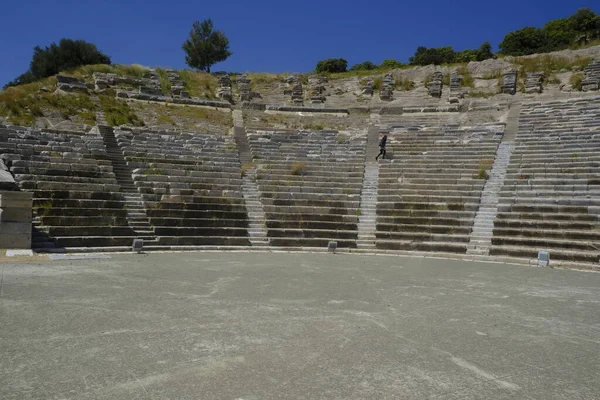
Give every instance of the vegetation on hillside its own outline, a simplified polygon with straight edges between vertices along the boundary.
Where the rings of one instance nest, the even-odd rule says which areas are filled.
[[[322,60],[318,62],[315,68],[315,73],[335,73],[346,72],[348,63],[346,59],[340,58],[329,58],[331,59]]]
[[[458,52],[456,51],[450,46],[438,48],[427,48],[422,46],[418,47],[414,55],[409,58],[409,65],[436,65],[458,63],[466,63],[472,61],[482,61],[494,57],[491,44],[489,42],[485,42],[476,50],[469,49]]]
[[[78,118],[79,122],[90,124],[94,124],[96,107],[90,100],[89,96],[82,94],[76,94],[62,95],[50,93],[46,88],[56,85],[56,80],[53,76],[37,82],[21,85],[17,87],[12,87],[0,92],[0,116],[5,117],[12,123],[17,125],[28,126],[34,125],[37,119],[49,115],[54,115],[59,116],[64,119]]]
[[[544,53],[568,48],[574,45],[578,45],[585,44],[590,41],[600,39],[600,17],[589,9],[585,8],[579,10],[569,17],[552,20],[547,23],[541,28],[531,27],[527,27],[507,34],[499,45],[500,52],[505,55],[519,56],[537,53]]]
[[[64,38],[60,40],[59,44],[52,43],[49,47],[42,48],[37,45],[34,49],[32,59],[28,70],[12,81],[6,84],[4,88],[20,85],[33,82],[55,75],[64,70],[70,70],[83,65],[98,64],[111,64],[110,58],[98,50],[94,44],[86,42],[82,40],[73,40]]]
[[[185,61],[192,68],[210,73],[210,69],[213,64],[226,60],[232,54],[229,50],[229,40],[223,32],[214,30],[214,24],[210,18],[201,22],[195,21],[189,35],[189,38],[183,43],[182,47],[186,54]]]

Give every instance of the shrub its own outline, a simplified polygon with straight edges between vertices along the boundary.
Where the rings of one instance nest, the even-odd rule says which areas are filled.
[[[409,91],[414,89],[415,87],[415,83],[411,79],[403,77],[400,77],[396,79],[396,88],[403,91]]]
[[[165,94],[170,94],[171,92],[171,84],[168,78],[168,75],[165,69],[160,68],[156,68],[156,71],[158,75],[162,93]]]
[[[306,165],[306,163],[304,162],[296,162],[292,164],[290,171],[291,175],[301,175]]]
[[[320,73],[335,73],[346,72],[347,68],[347,60],[340,58],[332,58],[330,59],[322,60],[317,63],[315,70],[315,72]]]
[[[244,177],[247,175],[247,171],[253,168],[254,168],[254,164],[251,162],[249,162],[242,166],[241,171],[241,176]]]
[[[580,91],[582,90],[582,82],[584,78],[584,74],[582,73],[576,73],[578,74],[573,74],[569,79],[569,83],[572,85],[573,89]]]
[[[144,124],[130,108],[126,102],[120,101],[109,95],[103,95],[105,96],[100,96],[101,104],[104,111],[106,120],[110,126],[118,126],[127,124],[137,126],[143,126]]]
[[[387,59],[389,60],[385,60],[380,64],[379,68],[386,69],[397,69],[402,68],[406,66],[407,65],[394,59]]]
[[[341,144],[348,140],[350,137],[349,135],[340,133],[341,134],[338,134],[336,142],[338,143],[336,144]]]
[[[34,49],[33,54],[28,70],[13,81],[8,83],[5,87],[14,86],[35,81],[55,75],[64,70],[70,70],[83,65],[98,64],[111,64],[110,58],[99,51],[95,45],[81,40],[73,40],[64,38],[60,40],[59,44],[53,43],[48,47],[42,48],[37,45]]]
[[[369,61],[365,61],[365,62],[358,64],[353,65],[350,69],[350,71],[367,70],[373,70],[377,69],[377,65]]]

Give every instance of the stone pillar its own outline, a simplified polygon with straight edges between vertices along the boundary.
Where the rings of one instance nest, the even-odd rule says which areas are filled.
[[[595,91],[600,90],[600,60],[593,60],[584,70],[584,78],[582,82],[582,91]]]
[[[217,90],[217,97],[218,97],[223,100],[228,101],[232,101],[232,93],[230,76],[228,74],[224,74],[219,77],[219,82],[220,86]]]
[[[32,211],[32,193],[28,192],[14,191],[0,191],[0,248],[7,249],[31,249]]]
[[[459,103],[460,99],[464,98],[464,93],[462,89],[463,80],[463,76],[459,74],[456,71],[451,74],[450,81],[450,94],[448,99],[449,103]]]
[[[442,94],[442,90],[443,84],[442,82],[443,78],[443,73],[438,71],[439,72],[434,72],[434,73],[432,77],[432,81],[427,84],[427,88],[429,92],[430,96],[440,98]]]
[[[383,79],[380,90],[379,94],[380,100],[389,101],[393,100],[393,94],[395,83],[391,73],[387,73]]]
[[[513,95],[517,92],[517,71],[514,70],[503,74],[502,83],[500,92]]]
[[[327,81],[326,78],[319,76],[310,76],[308,79],[309,93],[310,99],[312,104],[319,104],[324,103],[326,99],[324,95],[325,89],[324,83]]]
[[[542,84],[545,76],[544,72],[531,72],[526,74],[525,91],[527,93],[541,93],[543,89]]]
[[[298,76],[294,75],[286,77],[286,81],[288,85],[288,89],[284,90],[284,94],[288,94],[292,96],[291,97],[292,104],[299,106],[303,106],[303,97],[304,97],[302,84]]]

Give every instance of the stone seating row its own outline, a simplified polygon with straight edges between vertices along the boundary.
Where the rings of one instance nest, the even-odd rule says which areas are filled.
[[[116,130],[115,137],[124,157],[132,171],[132,179],[145,204],[149,222],[155,232],[159,245],[195,246],[212,245],[235,246],[249,246],[248,231],[248,218],[241,190],[241,169],[238,152],[231,138],[197,133],[163,133],[140,131]]]
[[[377,249],[433,251],[465,253],[485,182],[484,171],[490,168],[503,132],[503,126],[494,124],[461,128],[457,125],[432,127],[428,126],[390,123],[381,128],[380,136],[384,134],[388,135],[387,160],[380,160],[376,229],[376,245]]]
[[[267,235],[272,246],[326,247],[329,241],[336,240],[339,247],[356,247],[358,215],[360,208],[360,195],[364,170],[364,160],[366,136],[362,134],[333,131],[302,131],[294,132],[249,130],[247,133],[251,152],[256,171],[256,179],[266,217]]]
[[[102,137],[98,134],[48,132],[43,130],[15,127],[10,129],[2,129],[0,136],[0,153],[10,166],[11,170],[21,189],[33,192],[34,229],[32,246],[39,249],[44,248],[79,246],[92,247],[118,245],[130,245],[135,235],[133,230],[128,224],[124,200],[107,156]]]
[[[498,212],[494,225],[492,244],[489,254],[529,258],[536,258],[539,250],[549,250],[552,259],[597,263],[600,252],[600,157],[600,96],[591,98],[562,101],[524,103],[521,110],[519,131],[515,143],[515,149],[507,169],[506,179],[500,193]]]

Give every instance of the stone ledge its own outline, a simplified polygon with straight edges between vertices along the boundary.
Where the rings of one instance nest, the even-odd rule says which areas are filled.
[[[285,106],[269,105],[265,105],[265,111],[293,112],[300,112],[323,113],[336,113],[349,114],[348,109],[342,108],[324,108],[320,107],[300,106]]]

